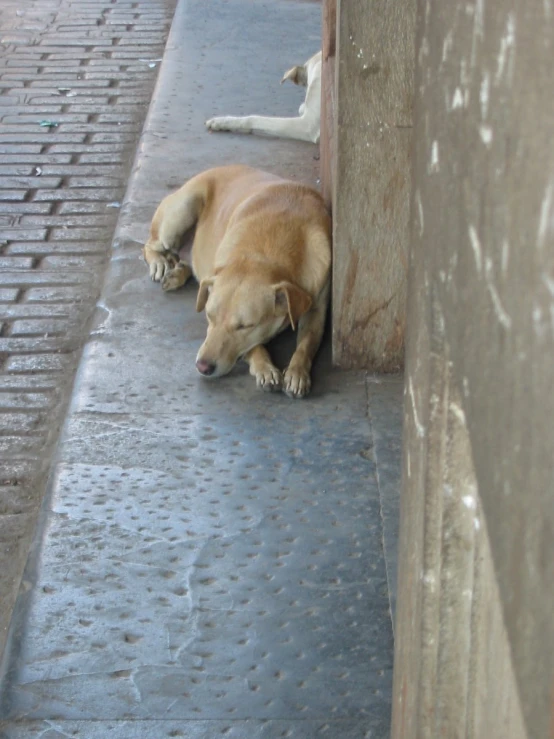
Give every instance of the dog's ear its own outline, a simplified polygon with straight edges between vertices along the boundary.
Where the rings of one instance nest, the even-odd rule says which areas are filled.
[[[280,83],[283,84],[287,80],[291,80],[294,84],[298,85],[307,86],[307,75],[306,70],[304,66],[296,66],[286,71]]]
[[[210,291],[214,281],[214,278],[204,278],[200,283],[197,297],[196,310],[197,312],[201,312],[204,309],[207,302]]]
[[[275,313],[282,315],[288,313],[292,329],[295,330],[298,319],[311,308],[312,300],[310,295],[305,291],[292,283],[288,282],[282,282],[273,286],[275,297]]]

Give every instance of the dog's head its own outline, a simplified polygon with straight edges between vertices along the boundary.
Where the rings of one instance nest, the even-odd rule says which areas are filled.
[[[228,274],[224,268],[213,277],[201,281],[198,294],[196,310],[200,312],[205,309],[208,322],[207,336],[198,353],[196,364],[198,370],[203,376],[218,377],[230,372],[237,361],[257,345],[264,344],[288,325],[294,329],[301,315],[309,310],[312,300],[306,292],[293,283],[284,281],[273,283],[269,280],[265,281],[257,276],[243,276]]]

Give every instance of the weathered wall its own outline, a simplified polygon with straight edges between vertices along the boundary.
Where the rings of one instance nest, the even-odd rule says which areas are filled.
[[[446,324],[438,302],[423,306],[412,293],[409,306],[424,311],[426,319],[415,334],[409,333],[406,395],[404,480],[400,532],[399,605],[397,613],[393,723],[392,739],[439,739],[523,739],[528,736],[525,730],[495,569],[492,559],[487,521],[479,494],[464,404],[457,387],[451,352],[445,337]],[[415,267],[412,274],[417,284],[424,274]],[[414,354],[418,354],[417,370],[412,372]]]
[[[333,356],[335,364],[344,367],[367,367],[375,370],[395,371],[403,364],[411,155],[415,2],[400,3],[383,0],[338,0],[337,8],[336,131],[333,188],[334,246],[333,281]]]
[[[455,736],[480,738],[554,737],[554,231],[554,4],[549,0],[504,3],[499,0],[444,0],[439,4],[420,0],[418,10],[415,134],[404,454],[393,732],[395,738]]]

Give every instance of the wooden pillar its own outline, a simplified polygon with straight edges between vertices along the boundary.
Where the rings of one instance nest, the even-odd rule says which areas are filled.
[[[334,154],[333,201],[334,240],[332,336],[334,364],[346,368],[368,368],[379,371],[396,371],[402,366],[405,323],[405,313],[412,128],[415,0],[392,2],[387,0],[337,0],[336,123]]]
[[[333,186],[336,162],[336,98],[335,75],[336,49],[336,0],[323,0],[322,54],[322,89],[321,112],[320,161],[321,182],[322,194],[328,206],[332,208]]]

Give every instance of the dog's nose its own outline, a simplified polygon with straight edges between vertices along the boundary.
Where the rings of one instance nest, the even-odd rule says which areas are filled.
[[[203,375],[208,376],[212,375],[215,371],[216,365],[201,359],[196,361],[196,366],[199,372]]]

